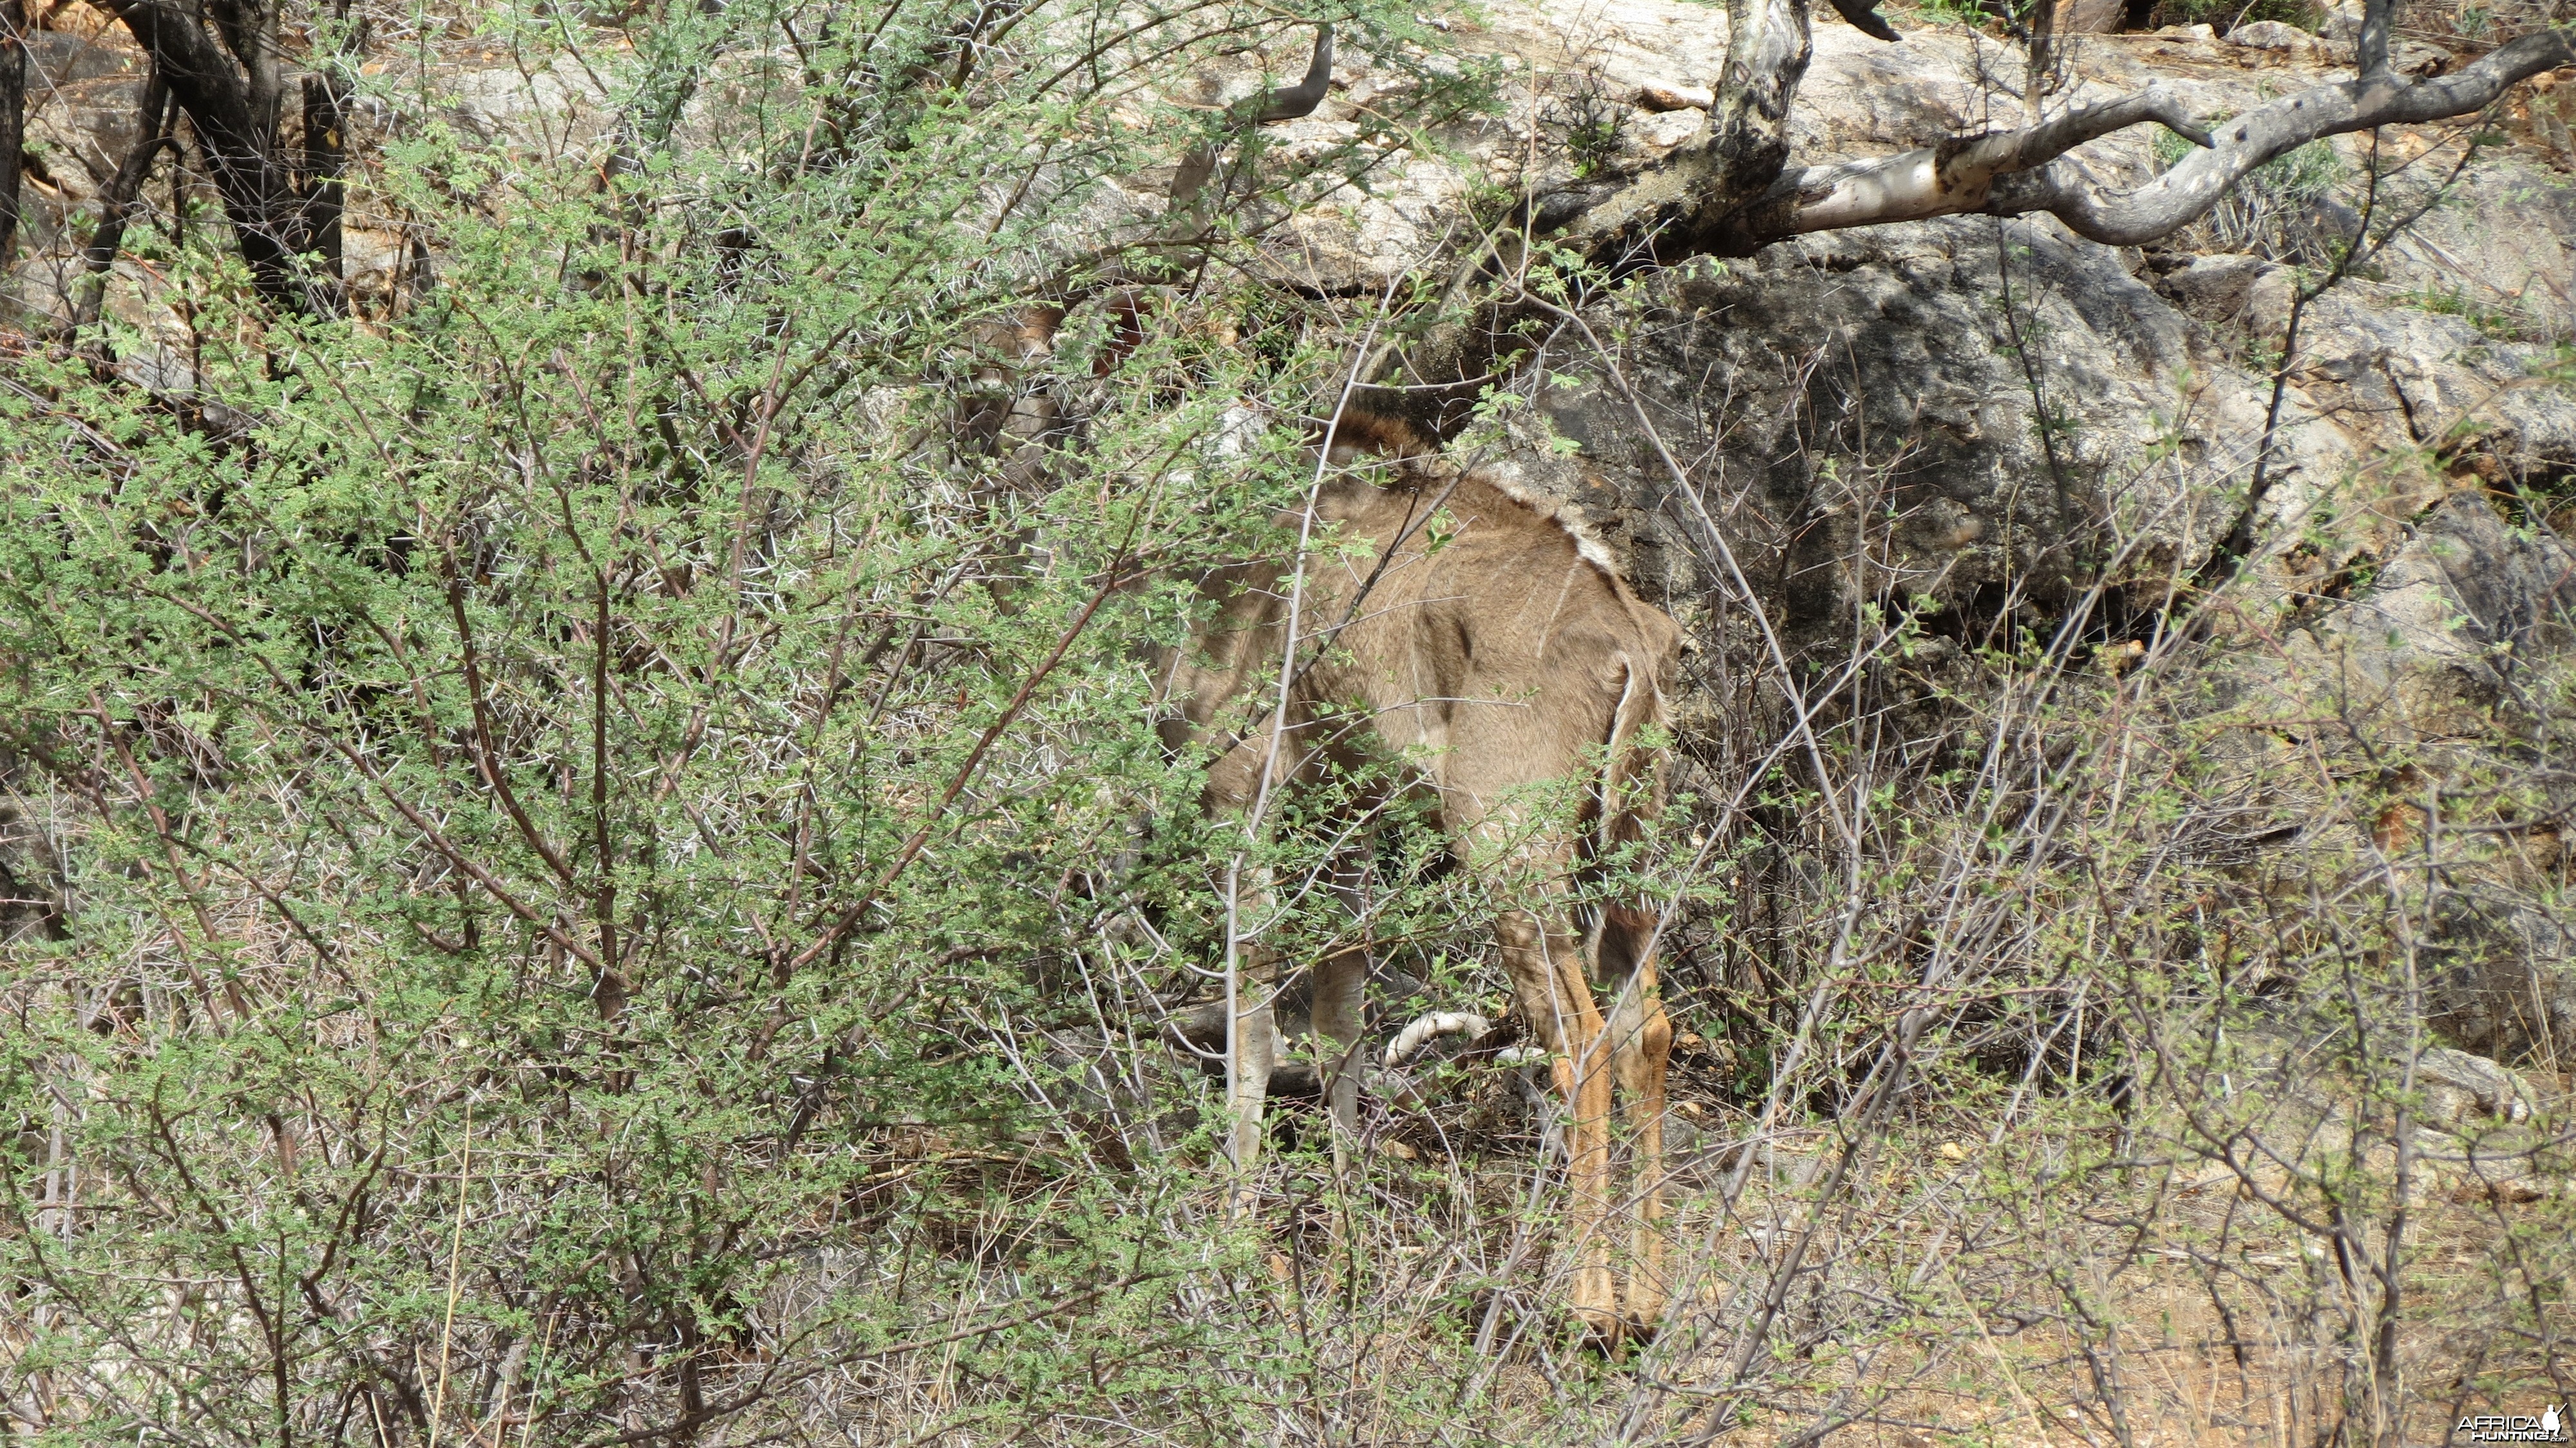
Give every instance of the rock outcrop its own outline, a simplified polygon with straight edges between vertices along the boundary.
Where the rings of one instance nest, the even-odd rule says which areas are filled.
[[[1706,486],[1754,505],[1747,541],[1800,540],[1781,567],[1804,580],[1851,542],[1800,524],[1839,505],[1811,490],[1825,460],[1842,480],[1882,467],[1898,577],[1966,601],[2007,582],[2043,596],[2107,558],[2145,577],[2196,561],[2226,527],[2265,429],[2269,375],[2299,276],[2284,260],[2206,246],[2208,225],[2149,255],[2081,243],[2053,221],[1949,219],[1806,237],[1723,267],[1702,263],[1598,314],[1598,335],[1628,338],[1628,363],[1675,455],[1707,461]],[[2379,519],[2332,566],[2401,542],[2395,523],[2440,496],[2420,475],[2454,470],[2488,484],[2547,486],[2576,459],[2576,398],[2554,381],[2555,347],[2576,320],[2576,196],[2536,132],[2529,145],[2484,155],[2369,268],[2306,306],[2264,506],[2279,588],[2298,589],[2304,560],[2281,564],[2310,518],[2368,513]],[[1442,136],[1452,150],[1407,152],[1379,179],[1289,220],[1269,248],[1281,276],[1318,291],[1374,291],[1433,251],[1475,188],[1545,189],[1662,155],[1696,129],[1726,42],[1720,11],[1659,0],[1510,6],[1453,36],[1459,53],[1493,59],[1512,78],[1501,113]],[[1911,31],[1900,49],[1822,24],[1797,117],[1802,163],[1873,154],[2022,122],[2017,53],[1959,28]],[[2251,25],[2231,43],[2188,32],[2088,37],[2075,50],[2073,99],[2095,100],[2161,80],[2201,114],[2225,115],[2326,77],[2349,43]],[[2366,138],[2336,140],[2287,196],[2252,185],[2247,207],[2297,214],[2238,216],[2237,230],[2300,233],[2316,263],[2326,241],[2419,207],[2457,159],[2428,136],[2387,135],[2374,199]],[[1625,495],[1629,536],[1670,548],[1672,486],[1619,396],[1579,386],[1549,399],[1549,412]],[[2085,153],[2102,172],[2143,176],[2158,163],[2153,136],[2139,129],[2098,142]],[[1284,148],[1320,148],[1349,138],[1348,103],[1279,129]],[[1350,59],[1342,82],[1356,93],[1376,84],[1366,56]]]

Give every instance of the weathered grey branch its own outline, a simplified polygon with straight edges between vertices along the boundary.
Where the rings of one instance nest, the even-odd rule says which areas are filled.
[[[2156,87],[2124,98],[2074,111],[2038,126],[1955,141],[1898,155],[1801,169],[1781,178],[1745,220],[1754,231],[1780,236],[1981,210],[1998,180],[2046,164],[2076,146],[2145,121],[2156,121],[2205,148],[2214,145],[2208,133],[2193,122],[2179,98]]]
[[[1772,163],[1774,143],[1784,153],[1786,105],[1806,59],[1803,0],[1734,0],[1758,22],[1776,10],[1786,22],[1775,39],[1752,33],[1731,45],[1726,85],[1703,135],[1655,169],[1580,206],[1557,229],[1560,240],[1612,271],[1699,254],[1746,255],[1793,235],[1957,214],[2055,214],[2077,233],[2108,244],[2135,245],[2159,239],[2202,217],[2255,167],[2317,139],[2389,125],[2422,124],[2474,113],[2529,76],[2576,63],[2576,32],[2555,29],[2520,38],[2450,76],[2413,81],[2380,68],[2271,102],[2203,132],[2170,93],[2153,88],[2024,129],[1969,138],[1895,155],[1791,170]],[[2088,142],[2146,121],[2161,123],[2203,147],[2165,172],[2125,191],[2108,189],[2068,152]],[[1745,180],[1769,168],[1759,193],[1746,195]],[[2383,26],[2389,0],[2372,0]]]
[[[2255,109],[2214,128],[2214,143],[2140,186],[2116,193],[2103,188],[2073,157],[1998,179],[1981,210],[2002,216],[2048,211],[2081,235],[2111,245],[2135,245],[2161,238],[2202,217],[2253,168],[2314,140],[2389,125],[2423,124],[2474,113],[2496,102],[2510,86],[2541,72],[2576,64],[2576,35],[2555,28],[2515,40],[2452,75],[2409,82],[2387,70],[2313,88]]]
[[[2367,0],[2363,23],[2357,39],[2357,72],[2362,77],[2374,77],[2387,71],[2390,33],[2393,20],[2394,0]]]
[[[1726,62],[1698,151],[1700,175],[1694,198],[1702,208],[1734,209],[1766,190],[1788,162],[1791,118],[1799,87],[1813,56],[1808,0],[1728,0],[1729,40]]]

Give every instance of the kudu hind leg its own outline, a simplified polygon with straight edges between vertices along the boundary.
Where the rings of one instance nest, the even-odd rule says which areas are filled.
[[[1344,1164],[1348,1142],[1358,1131],[1359,1090],[1363,1073],[1362,1043],[1365,1027],[1365,992],[1369,963],[1366,952],[1356,947],[1331,953],[1314,967],[1311,1023],[1321,1056],[1321,1079],[1335,1132],[1336,1167]]]
[[[1651,1333],[1662,1311],[1667,1291],[1665,1243],[1662,1221],[1665,1211],[1664,1119],[1667,1108],[1667,1082],[1673,1030],[1657,996],[1655,971],[1651,959],[1640,959],[1619,988],[1609,1021],[1614,1069],[1623,1118],[1629,1129],[1631,1238],[1625,1301],[1626,1322],[1641,1333]]]
[[[1609,1196],[1609,1116],[1612,1081],[1606,1028],[1588,983],[1577,936],[1546,930],[1536,916],[1513,910],[1497,920],[1497,938],[1522,1012],[1549,1053],[1558,1093],[1571,1109],[1565,1132],[1570,1202],[1563,1230],[1574,1262],[1571,1303],[1578,1317],[1596,1332],[1615,1336],[1619,1326],[1605,1219]]]

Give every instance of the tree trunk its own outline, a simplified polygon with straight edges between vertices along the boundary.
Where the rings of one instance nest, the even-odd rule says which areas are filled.
[[[185,9],[170,0],[93,0],[118,19],[153,60],[196,133],[198,145],[258,292],[280,307],[308,315],[333,316],[344,308],[337,253],[340,102],[327,81],[319,106],[308,95],[305,113],[326,118],[328,181],[310,186],[284,143],[281,125],[283,86],[275,7],[257,0],[212,0]],[[331,245],[317,257],[318,232],[328,234]]]
[[[131,211],[139,196],[160,150],[171,143],[168,88],[156,66],[148,79],[143,103],[141,134],[136,145],[123,159],[101,197],[101,216],[83,255],[84,274],[72,324],[75,333],[97,320]]]
[[[27,18],[24,0],[0,0],[0,273],[4,273],[14,256],[15,237],[20,223],[21,158],[23,153],[27,54],[25,39]]]
[[[336,292],[344,275],[342,225],[344,193],[346,90],[335,75],[315,71],[302,77],[303,145],[297,185],[302,198],[301,232],[315,272],[330,279]]]

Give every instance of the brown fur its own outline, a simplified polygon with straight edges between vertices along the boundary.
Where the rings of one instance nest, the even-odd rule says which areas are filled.
[[[1564,889],[1586,859],[1635,830],[1660,799],[1660,761],[1638,743],[1640,730],[1659,721],[1680,632],[1668,615],[1637,598],[1561,520],[1479,478],[1429,462],[1333,473],[1321,486],[1298,616],[1301,664],[1281,716],[1278,689],[1296,573],[1278,562],[1217,569],[1204,582],[1219,611],[1190,648],[1163,659],[1160,691],[1173,712],[1167,737],[1223,745],[1205,786],[1210,810],[1241,815],[1253,807],[1265,773],[1284,786],[1332,756],[1400,757],[1436,796],[1438,819],[1462,855],[1492,857],[1510,840],[1510,864],[1526,871],[1536,898],[1495,921],[1521,1012],[1553,1060],[1556,1085],[1567,1102],[1574,1309],[1603,1334],[1649,1328],[1661,1309],[1661,1119],[1671,1030],[1655,998],[1651,916],[1617,907],[1579,934]],[[1261,1100],[1277,1045],[1268,1006],[1276,964],[1252,950],[1234,1038],[1234,1160],[1247,1168],[1259,1150]],[[1314,1028],[1354,1059],[1365,964],[1353,957],[1316,966]],[[1419,459],[1430,449],[1398,424],[1344,419],[1335,445]],[[1633,1128],[1633,1201],[1614,1202],[1609,1123],[1614,1080]],[[1587,802],[1576,818],[1530,819],[1535,785],[1581,777]],[[1612,1274],[1611,1219],[1633,1225],[1632,1264],[1624,1305]],[[1327,1091],[1338,1122],[1356,1124],[1356,1073],[1340,1069]]]

